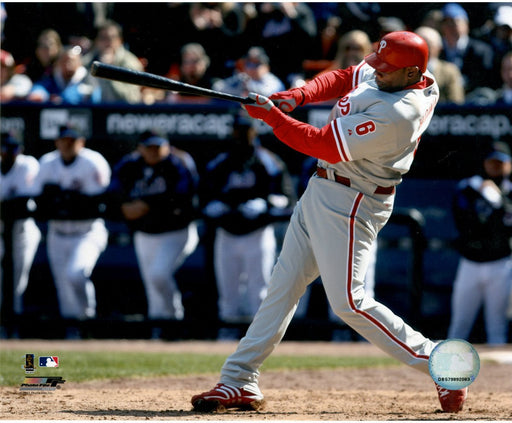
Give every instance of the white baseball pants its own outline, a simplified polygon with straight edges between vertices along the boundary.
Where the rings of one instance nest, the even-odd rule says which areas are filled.
[[[448,333],[448,338],[468,339],[480,309],[483,305],[485,326],[488,344],[503,344],[507,343],[508,323],[507,310],[512,281],[512,259],[508,257],[503,259],[490,262],[474,262],[461,257],[458,267],[452,295],[452,317]]]
[[[299,300],[309,284],[321,274],[323,283],[330,305],[338,316],[367,340],[397,359],[428,374],[428,358],[436,344],[415,331],[389,309],[365,294],[363,281],[370,257],[370,247],[391,214],[394,196],[372,195],[370,189],[367,195],[332,181],[313,177],[295,209],[285,236],[283,247],[272,275],[267,296],[263,301],[245,337],[241,340],[237,349],[226,361],[221,372],[221,382],[258,392],[259,367],[281,340],[293,316]]]
[[[14,296],[13,309],[16,314],[22,314],[23,310],[23,297],[28,285],[30,272],[36,252],[40,242],[41,237],[41,233],[33,218],[17,220],[14,224],[13,231],[13,261],[14,269],[13,273],[14,287]]]
[[[94,284],[90,279],[92,273],[101,253],[105,250],[108,242],[108,233],[102,221],[98,219],[92,225],[90,230],[83,233],[62,233],[49,226],[47,244],[48,257],[56,288],[61,316],[65,318],[85,319],[94,317],[96,313],[96,300]]]
[[[184,316],[181,293],[174,278],[174,274],[184,261],[197,247],[199,240],[196,223],[192,223],[186,228],[174,231],[157,234],[151,234],[138,231],[134,233],[134,246],[146,294],[148,306],[148,318],[153,319],[174,319],[181,320]]]
[[[19,315],[23,313],[23,296],[28,286],[29,278],[31,269],[41,238],[41,233],[33,218],[15,220],[13,225],[12,234],[13,286],[13,310],[15,314]],[[3,259],[4,251],[3,239],[0,238],[0,260]],[[0,291],[1,289],[2,270],[0,268]]]
[[[267,292],[268,285],[276,256],[276,240],[273,226],[269,225],[244,235],[233,235],[221,228],[217,228],[214,244],[214,264],[219,297],[219,316],[223,321],[236,322],[249,320],[254,316]]]

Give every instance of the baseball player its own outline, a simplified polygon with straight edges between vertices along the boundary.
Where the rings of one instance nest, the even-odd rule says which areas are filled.
[[[12,307],[15,315],[21,315],[23,311],[23,296],[28,285],[30,271],[41,237],[41,233],[33,218],[30,206],[33,202],[30,198],[33,182],[39,170],[39,164],[36,158],[23,154],[23,146],[17,138],[10,134],[2,134],[0,163],[1,167],[0,179],[1,223],[2,239],[0,239],[0,256],[4,257],[4,246],[2,241],[9,233],[9,248],[12,258],[12,277],[13,303]],[[5,268],[2,277],[6,278]],[[3,280],[4,285],[8,280]]]
[[[146,293],[149,319],[172,319],[181,320],[184,316],[181,293],[173,276],[177,269],[196,248],[199,240],[195,219],[196,182],[195,167],[190,156],[186,154],[187,162],[182,160],[183,154],[177,155],[173,154],[168,140],[155,134],[146,133],[142,138],[137,150],[121,160],[114,170],[111,184],[108,191],[111,201],[119,207],[123,217],[133,232],[134,246]],[[153,337],[159,337],[158,333],[154,332]]]
[[[317,171],[297,204],[286,233],[281,253],[274,268],[268,292],[246,334],[222,368],[220,381],[212,390],[192,397],[191,401],[195,410],[206,411],[229,407],[259,408],[264,397],[258,386],[259,367],[282,339],[300,298],[309,284],[320,275],[330,305],[338,316],[362,336],[395,358],[427,374],[429,355],[437,344],[411,328],[388,308],[366,295],[363,282],[368,264],[370,247],[392,213],[395,189],[411,165],[420,137],[429,124],[439,96],[436,81],[427,70],[428,48],[424,40],[412,32],[402,31],[388,33],[378,43],[376,50],[359,65],[322,74],[302,87],[274,94],[269,99],[253,93],[249,95],[256,103],[244,106],[252,117],[263,120],[272,127],[277,138],[296,150],[319,159]],[[338,98],[332,110],[329,124],[319,129],[291,118],[281,111],[291,111],[298,105]],[[457,412],[462,408],[468,389],[449,391],[436,385],[443,411]]]
[[[203,211],[208,223],[216,228],[214,244],[214,266],[219,298],[218,304],[220,321],[231,323],[242,323],[249,322],[257,311],[262,300],[266,295],[271,273],[276,257],[276,238],[273,222],[290,217],[293,194],[290,190],[292,184],[285,165],[276,155],[259,145],[253,121],[248,117],[237,117],[233,129],[233,139],[229,151],[220,154],[209,163],[204,178],[204,193],[202,200],[205,204]],[[240,339],[237,328],[220,328],[219,339]]]
[[[69,126],[59,127],[59,134],[55,142],[56,150],[43,155],[39,160],[40,170],[35,182],[35,192],[39,219],[48,220],[47,247],[48,259],[55,283],[61,316],[70,319],[84,319],[94,317],[96,312],[95,289],[90,277],[100,255],[107,247],[108,233],[103,220],[100,216],[99,205],[103,194],[110,181],[111,171],[108,163],[100,153],[85,147],[85,138],[75,129]]]
[[[511,247],[512,231],[512,184],[510,177],[512,170],[510,151],[507,144],[496,142],[492,150],[486,157],[483,163],[484,173],[462,180],[458,185],[453,204],[453,214],[455,223],[459,233],[457,244],[461,256],[452,293],[452,318],[448,333],[449,338],[468,339],[478,313],[483,304],[484,316],[488,343],[497,345],[507,343],[508,319],[506,315],[512,280],[512,251]]]

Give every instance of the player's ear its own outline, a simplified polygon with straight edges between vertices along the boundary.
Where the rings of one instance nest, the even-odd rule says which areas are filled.
[[[415,79],[421,77],[421,73],[418,67],[416,66],[412,66],[406,68],[407,77],[410,79]]]

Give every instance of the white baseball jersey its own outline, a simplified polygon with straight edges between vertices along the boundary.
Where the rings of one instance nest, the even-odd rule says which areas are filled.
[[[95,195],[101,193],[108,185],[110,180],[111,172],[109,164],[101,154],[88,148],[82,148],[74,162],[69,165],[65,165],[61,158],[60,153],[56,150],[43,155],[40,159],[40,172],[36,182],[35,191],[40,194],[45,184],[56,184],[65,189],[77,190],[86,195]]]
[[[58,185],[61,189],[78,191],[79,193],[87,195],[94,195],[101,194],[106,188],[110,182],[111,172],[110,166],[106,160],[100,153],[86,148],[82,148],[74,162],[66,166],[61,158],[60,154],[57,150],[47,153],[40,158],[40,171],[38,176],[34,185],[34,194],[39,195],[43,192],[44,186],[48,184],[53,184]],[[49,225],[54,227],[60,232],[76,232],[80,225],[78,220],[52,220]],[[83,230],[89,230],[92,222],[88,221],[82,225]]]
[[[426,130],[431,120],[434,108],[439,98],[439,89],[435,83],[421,89],[408,90],[405,96],[402,91],[392,93],[379,90],[373,77],[374,69],[363,63],[355,74],[356,88],[335,103],[330,115],[330,120],[339,153],[340,161],[334,165],[321,160],[320,166],[333,168],[335,172],[352,179],[364,178],[379,186],[394,186],[401,182],[401,175],[409,170],[422,133]],[[425,77],[434,79],[427,70]]]
[[[35,178],[39,170],[39,163],[34,157],[26,155],[20,154],[16,158],[14,165],[5,175],[0,173],[0,201],[7,200],[16,197],[30,195]]]

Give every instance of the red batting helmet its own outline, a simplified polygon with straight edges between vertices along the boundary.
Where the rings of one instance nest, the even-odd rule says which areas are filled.
[[[386,34],[379,42],[377,46],[377,51],[365,57],[365,61],[371,66],[377,70],[383,72],[393,72],[399,69],[411,66],[416,66],[420,69],[422,73],[426,70],[429,52],[426,41],[418,35],[409,31],[397,31]]]

